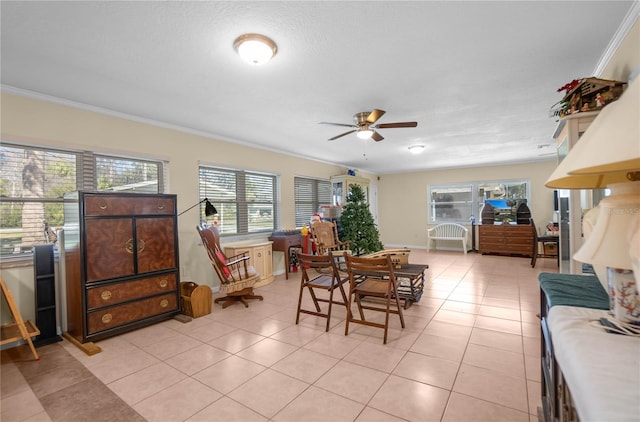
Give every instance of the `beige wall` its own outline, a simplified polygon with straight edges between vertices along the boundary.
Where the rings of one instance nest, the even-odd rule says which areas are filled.
[[[553,190],[544,187],[544,183],[555,167],[557,163],[553,160],[548,162],[501,166],[466,168],[380,176],[378,183],[380,195],[379,211],[379,227],[383,242],[386,246],[425,248],[427,239],[428,217],[428,187],[433,184],[516,179],[528,179],[531,187],[531,197],[529,203],[533,219],[541,226],[552,220],[553,214]],[[459,248],[459,243],[453,245]]]
[[[1,140],[44,146],[67,148],[166,160],[168,164],[168,192],[177,194],[179,210],[183,210],[198,202],[198,164],[202,163],[270,172],[280,175],[282,212],[281,228],[293,228],[295,224],[293,178],[297,176],[328,178],[333,175],[347,173],[343,167],[247,147],[202,136],[48,102],[2,93],[1,98]],[[183,279],[216,286],[218,282],[195,230],[199,217],[197,211],[186,213],[179,218],[180,268]],[[2,263],[2,274],[27,318],[33,318],[33,273],[30,260],[18,268],[8,268],[6,262]],[[275,253],[274,266],[277,271],[284,272],[282,253]]]

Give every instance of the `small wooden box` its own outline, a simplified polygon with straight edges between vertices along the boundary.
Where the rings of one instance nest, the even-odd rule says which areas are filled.
[[[212,291],[210,287],[205,285],[199,285],[193,282],[180,282],[181,302],[182,313],[193,318],[197,318],[211,313],[212,307]]]
[[[543,248],[545,256],[546,255],[557,255],[558,253],[558,245],[555,243],[544,243]]]

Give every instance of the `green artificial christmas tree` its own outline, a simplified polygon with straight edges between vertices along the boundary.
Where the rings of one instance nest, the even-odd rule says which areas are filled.
[[[383,246],[379,238],[379,234],[368,205],[366,201],[363,189],[360,185],[352,184],[347,197],[347,203],[344,208],[341,215],[340,224],[342,231],[341,237],[343,241],[347,240],[351,241],[350,248],[354,255],[361,255],[376,252],[382,250]]]

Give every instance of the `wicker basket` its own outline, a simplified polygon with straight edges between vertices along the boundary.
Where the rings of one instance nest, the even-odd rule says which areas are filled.
[[[193,282],[180,282],[180,289],[182,313],[193,318],[197,318],[211,313],[212,307],[212,291],[210,287],[205,285],[199,285]]]

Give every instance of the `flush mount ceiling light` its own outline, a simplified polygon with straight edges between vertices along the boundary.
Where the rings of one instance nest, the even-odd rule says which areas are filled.
[[[239,36],[234,42],[234,48],[243,60],[252,65],[260,65],[269,61],[277,52],[277,46],[271,39],[263,35],[250,33]]]
[[[414,155],[419,154],[423,151],[424,147],[423,145],[415,145],[408,147],[409,151]]]

